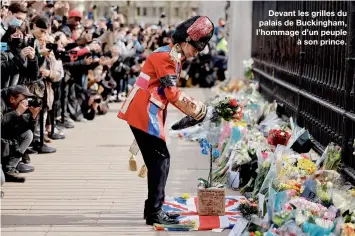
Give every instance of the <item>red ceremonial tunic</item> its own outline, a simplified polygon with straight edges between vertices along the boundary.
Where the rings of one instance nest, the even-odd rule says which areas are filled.
[[[134,86],[130,91],[118,114],[118,117],[126,121],[130,125],[162,139],[165,140],[164,128],[166,117],[168,103],[176,101],[180,95],[181,91],[176,87],[164,88],[160,86],[159,78],[169,75],[176,75],[178,79],[181,69],[181,62],[175,62],[170,59],[170,54],[171,46],[165,46],[156,50],[148,57]]]
[[[177,87],[177,83],[180,76],[181,68],[181,61],[173,56],[175,51],[171,51],[173,45],[168,45],[159,48],[152,53],[147,59],[140,74],[137,79],[135,84],[128,94],[127,98],[123,104],[118,114],[118,118],[125,120],[128,124],[149,134],[165,140],[164,126],[166,121],[167,109],[169,102],[184,113],[191,116],[197,120],[201,120],[207,110],[204,104],[189,97]]]

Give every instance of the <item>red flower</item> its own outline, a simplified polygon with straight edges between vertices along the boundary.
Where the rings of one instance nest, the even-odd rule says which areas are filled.
[[[233,107],[237,107],[238,105],[237,100],[235,99],[231,99],[229,103],[230,106]]]

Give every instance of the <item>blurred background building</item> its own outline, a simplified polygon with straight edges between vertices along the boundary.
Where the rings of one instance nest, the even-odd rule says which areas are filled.
[[[225,18],[225,11],[226,1],[159,1],[155,0],[149,1],[96,1],[78,0],[70,3],[75,5],[77,9],[82,11],[85,13],[96,4],[96,13],[98,17],[106,16],[110,14],[111,9],[114,7],[119,7],[119,12],[125,16],[128,24],[158,24],[160,18],[162,14],[165,14],[165,18],[163,18],[163,23],[175,25],[192,16],[198,14],[209,16],[214,23],[217,23],[219,18]]]

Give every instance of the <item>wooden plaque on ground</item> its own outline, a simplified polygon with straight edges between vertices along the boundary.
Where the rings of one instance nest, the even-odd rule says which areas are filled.
[[[224,216],[225,214],[225,190],[224,188],[222,189],[198,189],[198,215],[203,216]]]

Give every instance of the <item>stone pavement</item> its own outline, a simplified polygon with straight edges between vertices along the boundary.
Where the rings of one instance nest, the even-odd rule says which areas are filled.
[[[125,122],[115,118],[120,104],[110,104],[111,111],[106,115],[87,123],[76,123],[75,129],[65,130],[67,139],[54,141],[51,145],[57,148],[57,153],[45,155],[32,155],[32,162],[35,167],[35,172],[26,174],[27,179],[26,183],[4,183],[5,197],[2,201],[1,211],[2,236],[79,236],[160,235],[228,235],[229,231],[224,231],[220,233],[206,232],[157,232],[145,224],[142,211],[147,193],[146,180],[138,177],[138,172],[132,172],[128,170],[128,148],[133,140],[133,136]],[[172,159],[167,188],[167,196],[180,196],[184,193],[196,195],[197,178],[202,177],[207,178],[209,165],[207,157],[200,154],[199,146],[195,144],[168,137],[167,141],[171,154]],[[205,100],[212,93],[208,90],[196,89],[189,89],[187,93],[193,95],[196,99]],[[168,114],[168,125],[184,116],[171,105]],[[139,168],[143,162],[141,156],[138,156]]]

